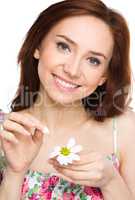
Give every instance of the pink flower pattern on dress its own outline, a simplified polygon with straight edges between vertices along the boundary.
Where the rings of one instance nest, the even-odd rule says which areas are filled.
[[[99,188],[89,187],[90,186],[85,186],[84,189],[84,193],[88,194],[86,195],[91,195],[92,196],[92,200],[98,200],[102,199],[102,194]]]
[[[75,199],[75,195],[72,191],[71,193],[64,192],[63,195],[63,200],[70,200],[68,199],[73,200]]]
[[[24,181],[22,187],[22,195],[28,192],[28,188],[29,188],[28,184],[28,180],[25,176]]]
[[[102,191],[98,188],[87,186],[82,186],[78,184],[71,183],[54,175],[50,173],[47,174],[35,171],[29,170],[25,176],[24,181],[22,187],[22,195],[21,200],[103,200]],[[119,163],[118,159],[115,154],[113,154],[108,157],[112,160],[112,161],[114,165],[118,170],[119,167]]]

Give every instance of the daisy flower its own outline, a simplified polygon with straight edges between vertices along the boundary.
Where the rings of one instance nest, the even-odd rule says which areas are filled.
[[[74,138],[70,138],[67,144],[68,145],[63,146],[59,147],[61,146],[57,146],[53,149],[55,150],[50,154],[50,158],[52,158],[56,157],[56,160],[62,165],[69,165],[67,164],[72,163],[73,160],[77,160],[76,161],[80,160],[80,156],[76,154],[82,150],[82,146],[80,145],[76,145],[76,142]]]

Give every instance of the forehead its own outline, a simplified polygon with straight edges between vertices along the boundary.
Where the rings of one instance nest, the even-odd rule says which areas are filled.
[[[70,17],[62,20],[58,23],[51,29],[50,34],[52,36],[54,36],[58,34],[66,35],[82,47],[88,48],[93,50],[98,48],[99,51],[104,51],[104,53],[108,53],[109,49],[111,49],[113,46],[113,37],[108,25],[106,23],[99,19],[95,17],[91,16],[73,16],[75,17]]]

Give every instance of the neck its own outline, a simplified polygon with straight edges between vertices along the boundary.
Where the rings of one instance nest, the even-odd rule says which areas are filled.
[[[75,103],[66,105],[59,104],[53,101],[46,95],[48,94],[44,94],[42,101],[42,103],[40,98],[39,100],[39,96],[34,104],[31,108],[32,113],[43,123],[46,124],[51,131],[62,128],[63,129],[68,129],[82,124],[88,120],[88,116],[83,106],[76,102],[76,105]]]

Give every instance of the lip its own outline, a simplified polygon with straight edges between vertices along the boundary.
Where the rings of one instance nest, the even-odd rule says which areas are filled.
[[[57,77],[62,80],[70,84],[78,86],[82,86],[76,83],[74,83],[65,79],[65,78],[58,76],[60,75],[53,74],[52,75]]]
[[[78,90],[79,87],[72,88],[64,87],[57,79],[63,80],[64,81],[68,83],[70,83],[67,81],[65,80],[54,74],[53,74],[55,86],[62,92],[76,92],[74,91]],[[74,83],[72,83],[70,82],[72,84]]]

